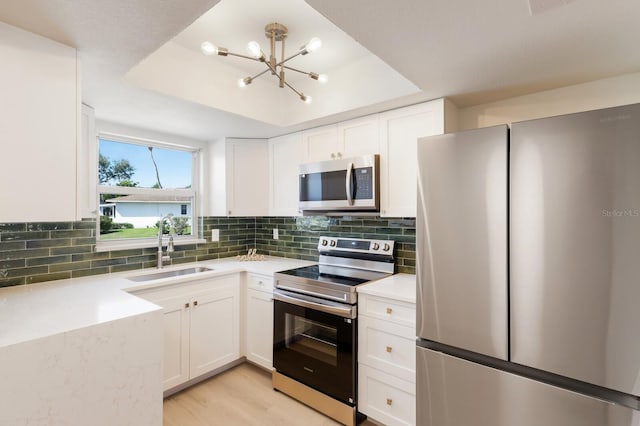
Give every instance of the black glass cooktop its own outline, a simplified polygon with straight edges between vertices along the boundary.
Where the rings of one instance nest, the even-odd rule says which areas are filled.
[[[278,272],[282,274],[323,282],[328,282],[348,286],[355,286],[372,280],[355,276],[348,276],[355,274],[347,268],[341,268],[337,267],[325,268],[321,265],[314,265],[310,266],[304,267]],[[339,275],[335,273],[339,271]]]

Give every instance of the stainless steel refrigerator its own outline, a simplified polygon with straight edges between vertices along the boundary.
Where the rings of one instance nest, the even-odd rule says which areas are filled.
[[[417,419],[420,426],[640,426],[640,197],[640,104],[523,122],[463,132],[420,139],[418,146],[417,286]]]

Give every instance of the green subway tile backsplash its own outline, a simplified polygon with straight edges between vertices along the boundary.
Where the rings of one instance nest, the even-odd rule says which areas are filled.
[[[338,218],[318,216],[308,217],[256,217],[256,239],[255,246],[259,253],[309,260],[318,260],[317,244],[319,236],[324,235],[358,238],[387,239],[396,241],[396,247],[395,251],[397,272],[415,273],[415,218],[396,218],[360,217],[355,216]],[[273,240],[273,228],[279,228],[279,240]]]
[[[177,264],[236,256],[247,253],[250,248],[256,248],[260,254],[315,261],[318,259],[317,244],[320,235],[325,235],[360,238],[390,239],[396,241],[396,272],[415,273],[415,218],[344,217],[343,218],[316,217],[202,217],[198,219],[202,236],[210,238],[212,229],[219,229],[220,241],[177,246],[170,264]],[[85,219],[81,221],[62,222],[0,223],[0,287],[37,283],[47,281],[150,268],[156,265],[156,247],[150,248],[96,252],[95,219]],[[279,240],[272,239],[274,227],[279,229]]]

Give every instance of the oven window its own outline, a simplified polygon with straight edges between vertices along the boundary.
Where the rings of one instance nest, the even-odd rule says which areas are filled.
[[[285,313],[285,347],[308,357],[309,357],[333,366],[337,366],[338,357],[337,342],[337,328],[322,324],[306,318],[287,313]]]

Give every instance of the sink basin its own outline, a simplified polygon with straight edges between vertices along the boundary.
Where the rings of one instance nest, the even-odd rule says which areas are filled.
[[[214,270],[206,267],[190,267],[188,268],[173,270],[165,271],[127,277],[131,281],[138,282],[142,282],[155,280],[173,277],[177,277],[187,275],[195,274]]]

